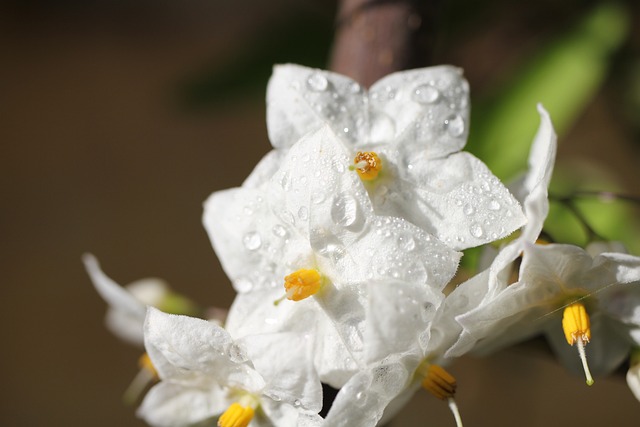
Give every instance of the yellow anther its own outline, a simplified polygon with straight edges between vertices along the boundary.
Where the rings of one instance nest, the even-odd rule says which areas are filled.
[[[220,417],[217,422],[218,427],[247,427],[253,418],[255,411],[251,406],[243,406],[238,403],[233,403]]]
[[[590,320],[583,303],[574,303],[564,308],[562,323],[565,337],[569,345],[574,345],[580,338],[585,343],[589,342],[591,338]]]
[[[439,365],[432,364],[425,360],[418,368],[417,373],[423,376],[422,387],[430,392],[439,399],[446,400],[455,420],[457,427],[462,427],[462,420],[457,406],[454,397],[457,388],[457,384],[455,379],[452,375]]]
[[[275,305],[279,304],[284,298],[294,301],[299,301],[315,294],[319,291],[322,285],[322,278],[319,272],[313,269],[299,269],[284,278],[284,287],[287,293],[282,297],[274,302]]]
[[[152,374],[154,378],[158,378],[158,374],[148,354],[146,352],[142,354],[138,360],[138,364],[140,368],[145,370],[151,374]]]
[[[349,169],[355,169],[361,179],[366,181],[375,179],[378,175],[382,168],[382,162],[378,155],[374,152],[358,152],[354,160],[354,164]]]
[[[444,400],[454,396],[457,386],[455,378],[439,365],[431,364],[427,367],[427,372],[422,382],[422,387],[429,391],[439,399]]]
[[[587,363],[585,350],[584,346],[591,340],[590,320],[583,303],[576,302],[571,304],[564,309],[562,323],[564,333],[568,344],[572,345],[577,344],[579,355],[582,363],[586,378],[587,385],[591,386],[594,382]]]

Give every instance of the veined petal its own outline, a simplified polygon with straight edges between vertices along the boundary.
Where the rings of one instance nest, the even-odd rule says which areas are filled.
[[[164,381],[150,389],[137,411],[138,416],[154,427],[186,427],[215,417],[222,413],[232,401],[227,399],[227,394],[219,387],[212,385],[206,388],[197,388]]]
[[[325,420],[325,424],[334,427],[366,427],[375,426],[382,417],[385,409],[391,400],[398,396],[407,385],[418,361],[412,359],[411,364],[401,360],[383,362],[370,367],[354,375],[340,390]]]
[[[415,153],[406,167],[398,167],[400,181],[395,183],[395,190],[384,193],[370,192],[375,207],[379,214],[402,217],[432,233],[446,244],[455,249],[462,249],[472,247],[505,237],[526,222],[518,202],[480,160],[465,151],[443,158],[431,159],[424,153]],[[406,182],[401,192],[399,186]]]
[[[256,370],[260,373],[267,385],[263,393],[267,397],[315,412],[319,412],[322,407],[322,390],[319,378],[315,372],[313,364],[313,343],[311,334],[285,333],[278,333],[274,334],[262,334],[248,336],[238,341],[245,349]]]
[[[430,159],[442,157],[461,150],[466,143],[469,121],[469,87],[462,75],[462,69],[450,66],[437,66],[392,73],[372,85],[369,91],[370,119],[370,138],[361,142],[378,143],[393,143],[396,148],[406,153],[425,152]]]
[[[288,148],[305,134],[318,130],[326,124],[352,144],[366,138],[366,106],[364,93],[358,84],[347,77],[327,71],[309,68],[291,64],[275,66],[267,90],[267,125],[270,140],[275,148]]]
[[[366,360],[368,364],[381,361],[390,354],[399,354],[404,353],[417,355],[421,357],[423,352],[420,346],[422,334],[429,328],[444,297],[442,293],[430,287],[392,280],[375,283],[370,283],[367,288],[368,298],[364,339],[366,344]]]
[[[203,381],[208,384],[213,380],[218,384],[242,389],[251,392],[259,392],[265,386],[261,376],[243,360],[234,360],[233,353],[235,344],[227,332],[211,322],[186,316],[170,315],[150,307],[145,322],[145,347],[161,379],[196,385]]]

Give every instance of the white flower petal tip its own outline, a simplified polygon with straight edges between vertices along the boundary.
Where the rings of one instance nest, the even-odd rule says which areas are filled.
[[[637,400],[640,401],[640,350],[636,350],[635,354],[632,354],[630,367],[626,375],[626,379],[628,386]]]

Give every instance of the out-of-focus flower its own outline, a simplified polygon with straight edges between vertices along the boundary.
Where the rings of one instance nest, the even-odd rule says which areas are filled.
[[[320,383],[313,369],[310,338],[290,333],[257,335],[234,341],[226,330],[210,322],[185,316],[170,315],[149,307],[145,325],[145,347],[162,380],[150,390],[138,411],[138,415],[154,426],[167,427],[188,426],[217,418],[220,427],[243,426],[277,426],[290,427],[319,425],[321,418],[317,415],[322,405],[322,392]]]
[[[633,345],[637,345],[633,338],[632,331],[640,326],[639,310],[640,304],[640,258],[621,253],[603,253],[593,258],[581,248],[569,245],[552,244],[548,245],[530,245],[525,248],[518,282],[509,286],[480,309],[457,317],[467,332],[477,340],[477,350],[485,353],[528,338],[540,332],[544,332],[555,352],[564,364],[573,370],[579,370],[582,363],[588,383],[592,383],[590,371],[596,375],[610,373],[628,356]],[[569,344],[577,344],[580,355],[579,359]]]
[[[116,283],[101,270],[98,260],[91,254],[84,254],[82,260],[96,290],[108,305],[108,308],[105,321],[108,329],[115,335],[125,341],[138,346],[143,347],[143,326],[146,314],[147,306],[152,306],[171,313],[194,315],[200,310],[188,299],[173,292],[164,280],[156,278],[141,279],[123,287]]]
[[[100,295],[108,304],[108,308],[105,321],[108,329],[116,336],[134,345],[143,346],[143,327],[147,306],[160,306],[164,299],[169,293],[169,287],[163,280],[154,278],[142,279],[122,287],[115,282],[102,271],[96,258],[90,254],[83,255],[83,261],[94,286]]]
[[[290,64],[275,67],[267,92],[267,121],[270,139],[276,151],[286,151],[307,133],[327,125],[338,135],[349,155],[353,167],[366,182],[366,187],[377,213],[404,218],[433,234],[455,250],[472,247],[505,237],[525,222],[519,205],[509,192],[479,159],[461,150],[466,142],[469,118],[468,85],[460,69],[448,66],[419,69],[394,73],[378,81],[367,91],[347,77],[330,72]],[[256,176],[262,176],[274,170],[273,165],[281,155],[272,153],[262,164]]]
[[[289,151],[281,167],[268,182],[257,188],[240,188],[214,193],[205,204],[204,222],[223,267],[239,293],[231,309],[226,328],[236,337],[268,332],[291,331],[314,334],[316,338],[316,366],[323,382],[339,388],[357,371],[363,368],[376,351],[374,345],[363,345],[368,288],[392,288],[398,284],[417,285],[436,307],[442,298],[441,290],[455,273],[460,255],[417,227],[401,219],[375,215],[362,181],[355,172],[349,170],[350,159],[332,131],[325,127],[306,136]],[[402,351],[402,345],[398,341],[395,352]],[[275,305],[284,295],[289,299]]]

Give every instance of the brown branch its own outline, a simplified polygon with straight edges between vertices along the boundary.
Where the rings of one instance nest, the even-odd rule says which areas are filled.
[[[382,77],[395,71],[430,65],[435,41],[434,23],[436,1],[388,0],[341,0],[338,13],[337,26],[330,67],[332,70],[349,76],[367,87]]]

